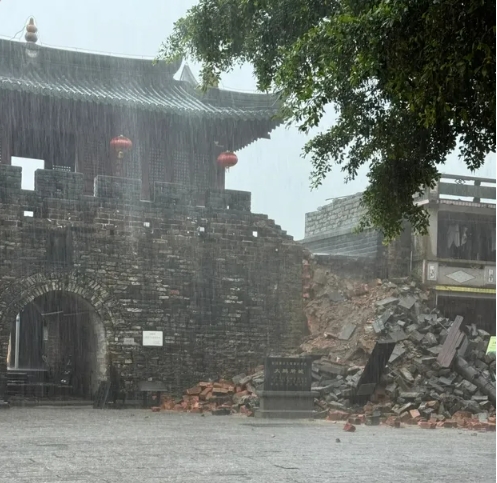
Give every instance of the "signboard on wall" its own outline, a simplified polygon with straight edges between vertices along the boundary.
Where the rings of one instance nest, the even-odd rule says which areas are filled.
[[[496,337],[494,336],[493,335],[490,339],[487,349],[486,354],[495,353],[496,353]]]
[[[161,331],[143,331],[143,346],[160,347],[164,346],[163,345],[163,332]]]

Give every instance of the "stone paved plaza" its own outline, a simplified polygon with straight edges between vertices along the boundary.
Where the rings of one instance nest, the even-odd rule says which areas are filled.
[[[474,433],[458,430],[424,430],[416,428],[396,429],[385,427],[358,427],[356,433],[343,433],[342,425],[323,421],[265,421],[237,416],[218,416],[152,412],[143,410],[95,410],[88,408],[14,408],[0,412],[0,482],[39,483],[66,482],[116,483],[155,482],[281,482],[361,482],[486,483],[495,482],[495,433]]]

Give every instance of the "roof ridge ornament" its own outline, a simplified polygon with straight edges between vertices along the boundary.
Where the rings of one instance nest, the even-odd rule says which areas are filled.
[[[38,29],[36,25],[33,17],[31,17],[28,22],[25,29],[26,31],[25,35],[26,45],[26,52],[29,57],[34,58],[38,56],[38,50],[39,46],[37,45],[38,37],[37,33]]]

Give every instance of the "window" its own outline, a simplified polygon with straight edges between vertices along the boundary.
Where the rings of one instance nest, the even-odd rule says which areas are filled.
[[[471,260],[480,261],[495,261],[496,227],[495,222],[495,218],[464,213],[444,213],[439,213],[438,232],[438,245],[437,252],[439,258]]]

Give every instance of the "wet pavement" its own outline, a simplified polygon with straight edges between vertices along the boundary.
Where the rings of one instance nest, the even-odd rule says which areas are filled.
[[[142,410],[94,410],[90,408],[39,408],[13,408],[0,412],[0,482],[46,483],[59,482],[123,483],[170,482],[271,482],[369,482],[478,483],[495,482],[496,450],[494,433],[473,433],[456,429],[424,430],[416,428],[396,429],[385,427],[358,427],[355,433],[342,432],[342,425],[323,421],[265,421],[237,416],[219,416],[170,413],[154,413]]]

